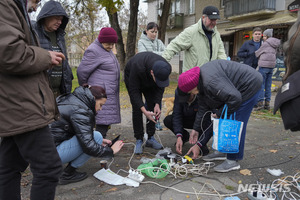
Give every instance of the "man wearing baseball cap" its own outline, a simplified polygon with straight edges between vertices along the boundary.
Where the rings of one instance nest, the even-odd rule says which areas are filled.
[[[148,139],[146,142],[146,146],[151,147],[155,149],[162,149],[162,145],[154,139],[156,119],[159,119],[161,114],[160,106],[159,105],[162,99],[164,88],[169,85],[169,76],[171,72],[171,65],[162,57],[154,53],[150,52],[141,52],[132,57],[127,63],[125,67],[124,78],[127,90],[129,94],[132,107],[132,120],[133,124],[134,136],[136,140],[135,154],[141,154],[143,151],[142,147],[143,145],[144,130],[143,125],[143,118],[142,113],[147,117],[146,131],[148,135]],[[146,108],[142,97],[143,95],[147,103],[147,108]]]
[[[174,39],[170,43],[165,50],[162,56],[169,62],[177,52],[184,51],[185,57],[184,55],[183,67],[182,71],[184,72],[190,69],[194,66],[201,66],[206,63],[213,60],[222,59],[226,60],[227,56],[226,57],[224,46],[220,34],[217,30],[216,25],[217,20],[220,19],[220,16],[218,8],[212,6],[208,6],[203,9],[203,14],[200,20],[195,24],[187,28],[182,32]]]

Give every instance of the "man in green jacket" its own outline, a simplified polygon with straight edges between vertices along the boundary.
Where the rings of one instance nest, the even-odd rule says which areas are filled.
[[[184,56],[183,67],[182,71],[184,72],[196,66],[201,66],[206,63],[213,60],[221,59],[225,59],[227,58],[222,40],[221,41],[220,33],[217,31],[216,24],[217,19],[220,19],[219,11],[216,7],[212,6],[208,6],[203,9],[203,14],[201,19],[195,24],[187,28],[181,33],[173,40],[171,42],[164,51],[163,56],[168,62],[172,59],[175,54],[181,51],[184,51]]]

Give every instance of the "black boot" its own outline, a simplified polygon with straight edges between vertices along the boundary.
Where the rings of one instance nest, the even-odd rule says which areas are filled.
[[[59,179],[59,185],[65,185],[71,183],[78,182],[85,179],[88,176],[86,172],[78,172],[77,173],[76,168],[72,167],[70,162],[64,170],[62,174]]]

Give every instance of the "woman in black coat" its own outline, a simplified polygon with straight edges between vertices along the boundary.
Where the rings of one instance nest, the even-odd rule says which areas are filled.
[[[76,169],[84,164],[91,156],[96,157],[111,157],[121,149],[123,145],[123,141],[118,141],[110,147],[111,141],[103,138],[100,132],[94,131],[95,123],[95,116],[99,110],[101,110],[107,99],[105,91],[102,87],[98,86],[80,86],[75,89],[73,93],[59,96],[57,99],[58,108],[61,116],[60,120],[56,121],[51,124],[51,130],[58,152],[63,164],[65,163],[69,163],[60,178],[59,184],[66,184],[83,180],[87,177],[86,173],[77,172]]]

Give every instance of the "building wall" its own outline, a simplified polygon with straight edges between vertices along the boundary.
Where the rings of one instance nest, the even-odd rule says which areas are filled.
[[[222,8],[221,9],[221,4],[222,0],[204,0],[206,1],[200,0],[195,0],[196,10],[196,18],[197,22],[202,16],[202,13],[203,9],[207,6],[214,6],[218,8],[220,12],[221,21],[224,17],[224,12]]]

